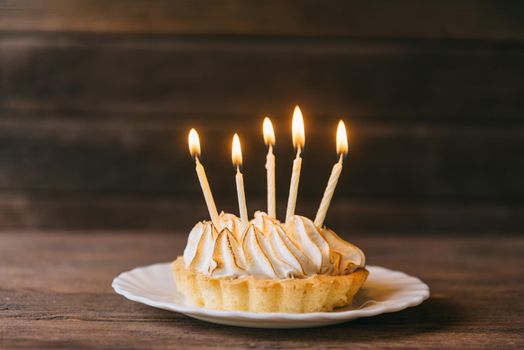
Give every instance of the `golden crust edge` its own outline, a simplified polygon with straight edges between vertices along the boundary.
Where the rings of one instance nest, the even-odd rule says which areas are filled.
[[[360,268],[347,275],[332,276],[328,275],[315,275],[307,278],[275,280],[258,280],[253,277],[239,278],[224,277],[220,278],[211,277],[185,268],[183,261],[183,257],[179,256],[172,264],[172,271],[178,289],[192,305],[219,310],[259,312],[292,312],[297,313],[331,311],[335,308],[349,305],[366,280],[369,274],[368,269]]]

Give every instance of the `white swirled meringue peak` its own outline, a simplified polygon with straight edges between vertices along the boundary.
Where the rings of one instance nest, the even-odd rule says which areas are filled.
[[[209,221],[198,222],[191,231],[183,256],[183,260],[185,268],[213,277],[224,277],[239,278],[252,276],[257,279],[275,279],[303,278],[319,274],[335,276],[349,274],[357,269],[365,267],[365,256],[359,248],[345,241],[329,229],[316,227],[310,219],[297,215],[293,216],[289,222],[284,224],[263,212],[257,211],[247,227],[243,227],[239,218],[232,214],[220,213],[221,232]]]

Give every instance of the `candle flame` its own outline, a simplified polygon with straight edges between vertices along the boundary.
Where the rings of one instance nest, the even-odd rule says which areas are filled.
[[[337,154],[339,155],[343,155],[347,154],[348,150],[348,141],[346,129],[344,122],[341,119],[338,124],[337,131],[336,142],[336,146]]]
[[[297,105],[294,110],[292,121],[292,133],[293,147],[301,149],[305,146],[305,138],[304,123],[302,113],[298,105]]]
[[[234,166],[238,167],[243,164],[242,163],[242,155],[240,141],[238,136],[239,135],[235,133],[233,138],[232,145],[232,161],[234,165]]]
[[[188,139],[189,151],[192,157],[199,157],[201,152],[200,145],[199,137],[197,132],[193,127],[188,134]]]
[[[263,123],[263,130],[264,142],[267,146],[271,146],[275,144],[275,135],[273,127],[271,120],[267,117],[265,117]]]

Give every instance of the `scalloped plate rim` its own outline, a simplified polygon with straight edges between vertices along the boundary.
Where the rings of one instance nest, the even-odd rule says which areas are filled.
[[[122,283],[130,283],[127,279],[141,272],[147,272],[159,269],[166,269],[172,284],[176,287],[171,275],[170,262],[142,266],[121,273],[113,279],[112,286],[115,292],[130,300],[161,309],[178,312],[188,316],[210,322],[222,324],[246,327],[271,328],[290,328],[313,327],[344,322],[363,317],[370,317],[385,313],[397,312],[420,304],[431,296],[429,286],[417,278],[400,271],[392,270],[379,266],[366,266],[372,276],[372,272],[382,272],[382,274],[396,275],[410,280],[411,284],[409,290],[418,292],[408,297],[403,296],[403,300],[391,299],[358,309],[329,312],[299,313],[257,313],[242,311],[236,311],[214,310],[201,307],[190,306],[174,302],[158,301],[151,297],[140,295],[124,287]],[[173,293],[172,289],[165,294]],[[135,280],[134,285],[139,285]],[[266,324],[270,321],[274,324]]]

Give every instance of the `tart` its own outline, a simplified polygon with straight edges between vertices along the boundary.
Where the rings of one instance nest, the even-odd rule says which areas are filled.
[[[262,212],[256,212],[254,219],[245,228],[235,215],[222,213],[220,217],[221,228],[216,227],[209,221],[200,222],[191,230],[183,256],[179,256],[172,264],[173,275],[178,289],[192,305],[221,310],[260,312],[281,312],[296,313],[328,311],[350,304],[368,276],[368,272],[365,268],[365,256],[359,248],[342,239],[331,230],[318,227],[308,218],[296,215],[284,224]]]

